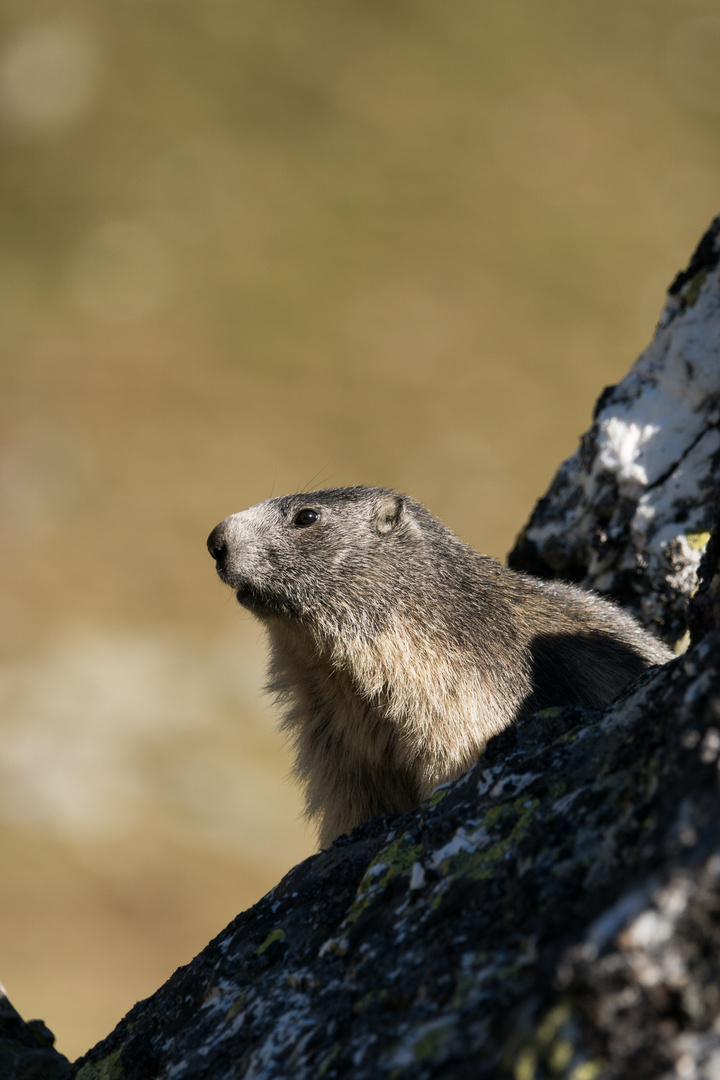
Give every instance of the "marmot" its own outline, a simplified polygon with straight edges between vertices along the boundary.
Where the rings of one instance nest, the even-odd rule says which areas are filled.
[[[440,784],[461,775],[476,760],[489,738],[520,718],[551,706],[603,707],[649,666],[667,661],[673,654],[616,605],[568,584],[543,581],[511,570],[465,545],[424,507],[403,494],[382,488],[352,487],[274,498],[226,518],[211,533],[207,543],[221,580],[236,590],[238,601],[266,625],[271,647],[268,687],[285,706],[283,726],[295,746],[295,774],[305,786],[307,816],[320,818],[321,847],[375,814],[411,810]]]

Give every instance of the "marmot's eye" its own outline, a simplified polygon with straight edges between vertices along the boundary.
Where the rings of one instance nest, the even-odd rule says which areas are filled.
[[[295,526],[303,528],[308,527],[316,523],[319,519],[319,513],[314,510],[307,508],[299,510],[292,521]]]

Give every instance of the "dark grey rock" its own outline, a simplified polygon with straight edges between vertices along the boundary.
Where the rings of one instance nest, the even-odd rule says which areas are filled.
[[[24,1021],[11,1004],[0,984],[0,1080],[66,1080],[70,1073],[70,1062],[54,1049],[54,1036],[41,1020]]]

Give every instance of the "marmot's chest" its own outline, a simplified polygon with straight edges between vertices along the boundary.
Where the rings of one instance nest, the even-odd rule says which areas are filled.
[[[390,718],[387,699],[383,693],[367,695],[348,672],[329,669],[322,672],[315,671],[311,679],[312,687],[307,697],[312,713],[307,718],[308,726],[327,747],[339,752],[346,758],[353,758],[369,765],[376,765],[394,759],[398,740],[397,724]]]

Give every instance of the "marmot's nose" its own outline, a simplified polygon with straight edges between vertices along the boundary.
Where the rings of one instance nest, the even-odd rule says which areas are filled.
[[[227,546],[225,538],[225,533],[224,522],[214,528],[207,540],[207,546],[211,555],[216,562],[218,569],[222,568],[224,564],[227,551]]]

